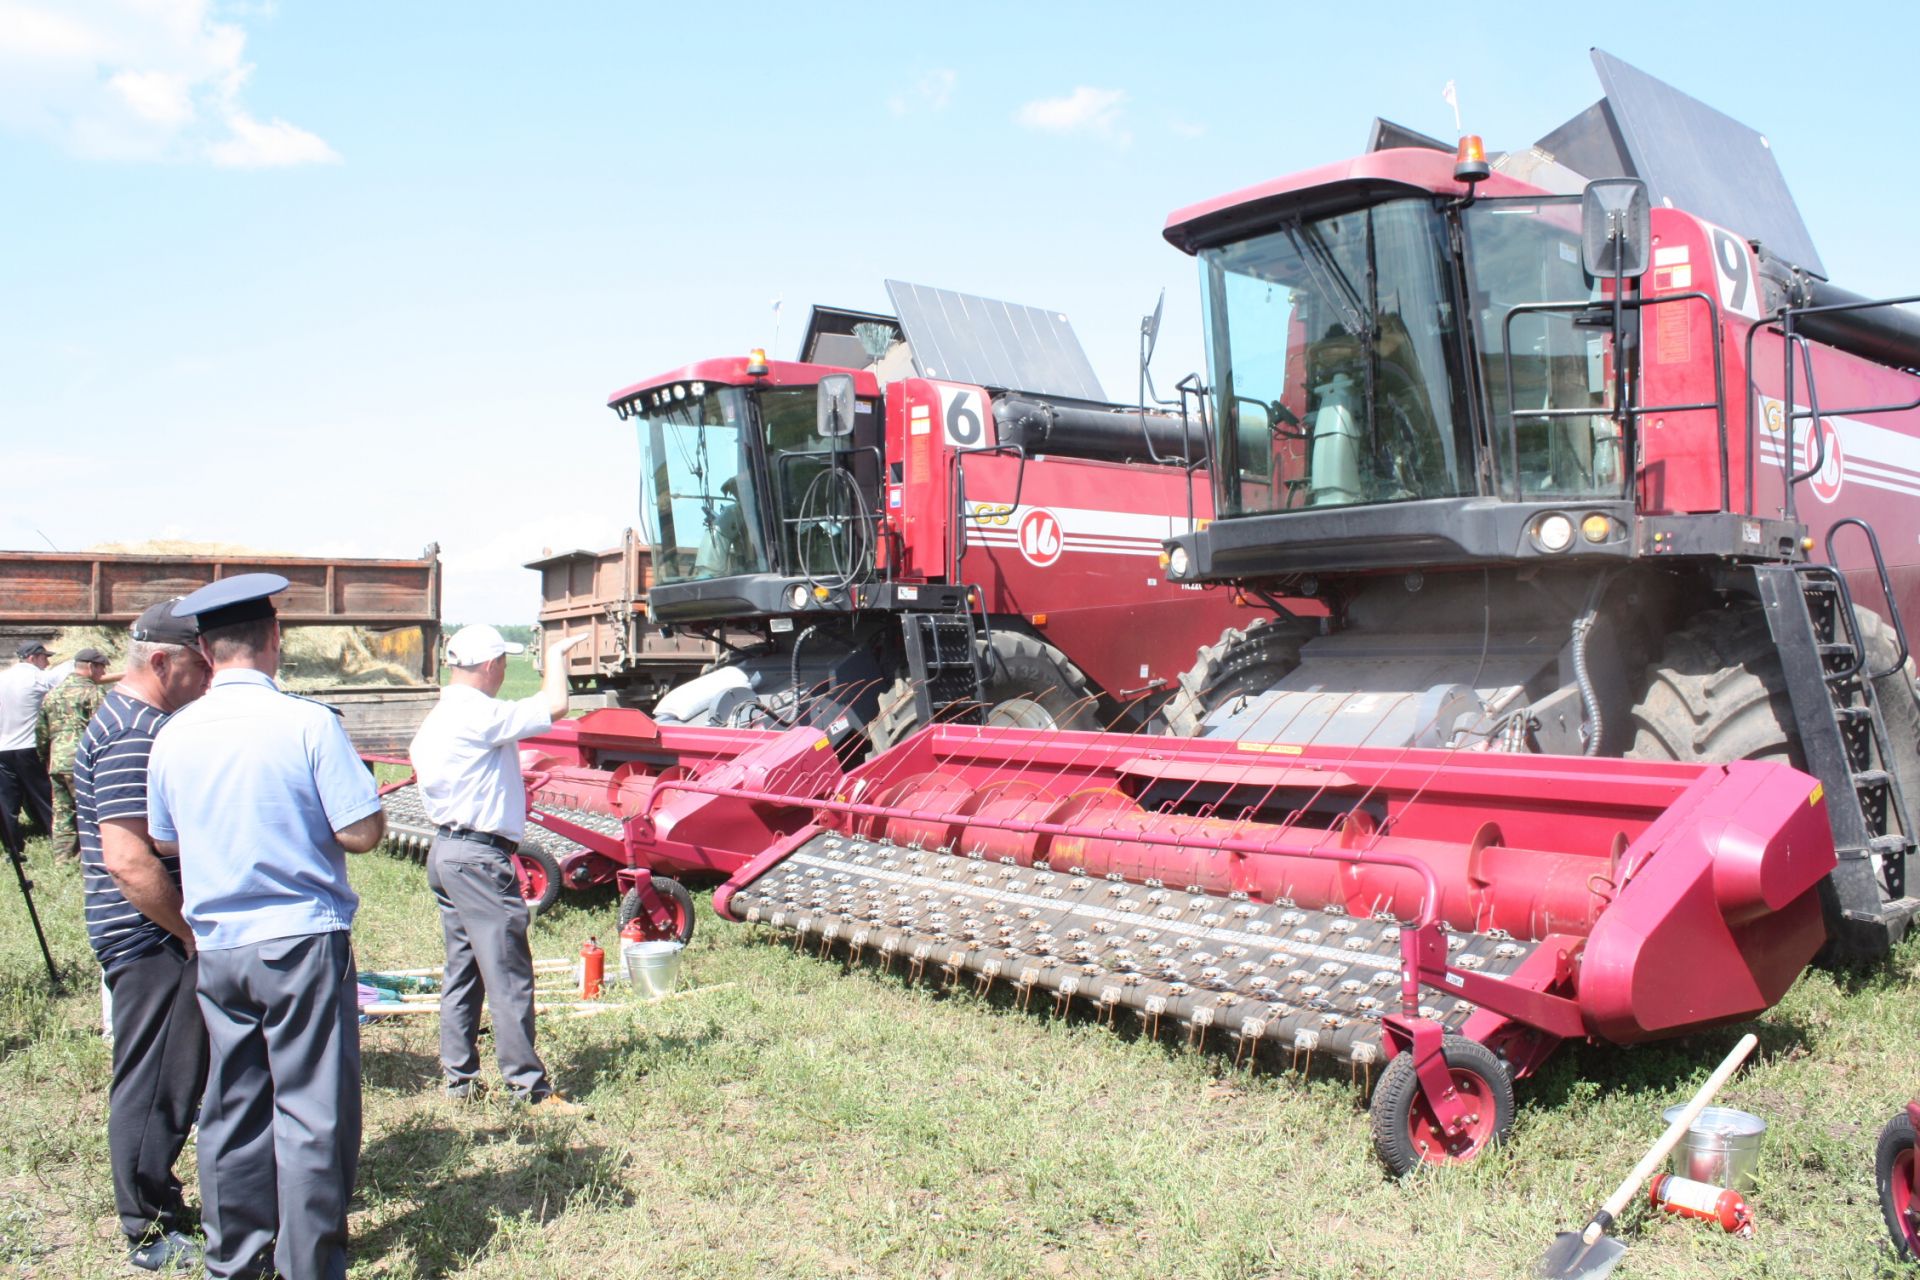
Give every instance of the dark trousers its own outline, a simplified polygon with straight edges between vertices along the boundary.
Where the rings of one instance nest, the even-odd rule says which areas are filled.
[[[116,1205],[123,1232],[136,1243],[153,1233],[191,1228],[174,1168],[199,1109],[207,1071],[207,1038],[196,996],[197,962],[183,957],[177,945],[171,944],[115,966],[106,977],[112,996],[112,1075],[108,1132]]]
[[[357,982],[349,933],[340,931],[282,938],[236,948],[201,951],[199,959],[199,1003],[207,1025],[211,1054],[198,1146],[208,1276],[260,1278],[276,1268],[288,1280],[341,1280],[346,1271],[348,1205],[362,1142]]]
[[[536,1051],[532,963],[528,938],[529,915],[509,854],[489,846],[439,835],[430,848],[427,879],[440,910],[446,954],[441,1004],[441,1059],[448,1088],[470,1088],[479,1070],[477,1039],[483,999],[491,1008],[495,1049],[503,1079],[512,1093],[534,1102],[552,1092],[546,1070]]]
[[[7,823],[13,842],[9,851],[19,852],[25,836],[14,823],[12,815],[24,807],[44,832],[52,832],[53,823],[50,780],[44,762],[37,750],[26,748],[0,752],[0,808],[8,817]]]

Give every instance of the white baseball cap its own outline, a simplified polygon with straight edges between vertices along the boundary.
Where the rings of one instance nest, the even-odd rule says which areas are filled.
[[[452,636],[447,644],[446,659],[450,665],[460,667],[478,666],[504,654],[517,654],[525,652],[526,645],[507,641],[492,625],[476,624],[463,627]]]

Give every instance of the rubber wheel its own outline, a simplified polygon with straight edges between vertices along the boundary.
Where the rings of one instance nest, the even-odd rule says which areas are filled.
[[[693,934],[696,916],[691,895],[683,885],[671,878],[656,876],[650,880],[654,891],[665,902],[675,921],[671,933],[661,934],[649,928],[645,940],[671,940],[686,944]],[[619,904],[618,935],[623,936],[627,926],[636,919],[643,918],[641,898],[638,888],[626,891]]]
[[[1227,628],[1219,641],[1198,651],[1195,664],[1179,677],[1178,686],[1161,713],[1167,733],[1184,738],[1198,735],[1207,716],[1234,697],[1264,693],[1300,665],[1300,649],[1312,633],[1296,623],[1274,619],[1258,619],[1245,628]]]
[[[1371,1131],[1376,1152],[1392,1176],[1401,1178],[1423,1163],[1453,1164],[1469,1162],[1507,1139],[1512,1128],[1514,1097],[1510,1074],[1486,1046],[1461,1036],[1447,1035],[1443,1042],[1443,1056],[1458,1094],[1482,1101],[1475,1120],[1451,1148],[1442,1139],[1439,1126],[1420,1088],[1411,1052],[1396,1053],[1383,1072],[1370,1106]]]
[[[1776,649],[1759,607],[1744,606],[1698,614],[1668,637],[1661,658],[1648,668],[1645,696],[1631,711],[1636,734],[1628,756],[1639,759],[1721,763],[1749,760],[1800,764],[1792,709]]]
[[[1059,649],[1029,635],[997,629],[992,636],[986,692],[988,724],[1046,730],[1096,730],[1101,727],[1093,684]],[[878,713],[868,730],[875,754],[896,744],[920,728],[910,681],[902,676],[880,697]]]
[[[1875,1167],[1876,1181],[1885,1224],[1898,1257],[1908,1262],[1920,1256],[1920,1197],[1915,1197],[1913,1179],[1916,1157],[1916,1135],[1908,1115],[1903,1110],[1882,1129],[1877,1144]]]
[[[563,885],[557,858],[542,846],[529,840],[523,842],[512,858],[520,884],[522,896],[532,914],[537,915],[554,904]]]

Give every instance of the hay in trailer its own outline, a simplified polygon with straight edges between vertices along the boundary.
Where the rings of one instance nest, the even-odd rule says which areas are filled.
[[[341,686],[420,685],[417,667],[409,667],[404,659],[417,655],[424,640],[418,627],[385,630],[353,626],[299,625],[283,629],[281,666],[277,682],[285,689],[302,692]],[[88,548],[89,552],[107,554],[255,558],[290,554],[228,543],[151,539],[142,541],[103,543]],[[123,670],[128,638],[124,626],[72,626],[58,631],[46,642],[60,661],[90,645],[109,655],[113,670]]]

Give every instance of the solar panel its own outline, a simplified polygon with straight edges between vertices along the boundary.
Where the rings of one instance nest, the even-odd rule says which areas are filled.
[[[1540,146],[1564,164],[1588,177],[1634,176],[1646,181],[1652,199],[1684,210],[1764,244],[1776,256],[1823,277],[1825,270],[1767,141],[1759,132],[1597,48],[1591,54],[1606,98],[1542,140]]]
[[[888,279],[886,286],[920,376],[974,384],[993,390],[1020,391],[1055,397],[1105,402],[1106,397],[1068,319],[1061,313]]]

